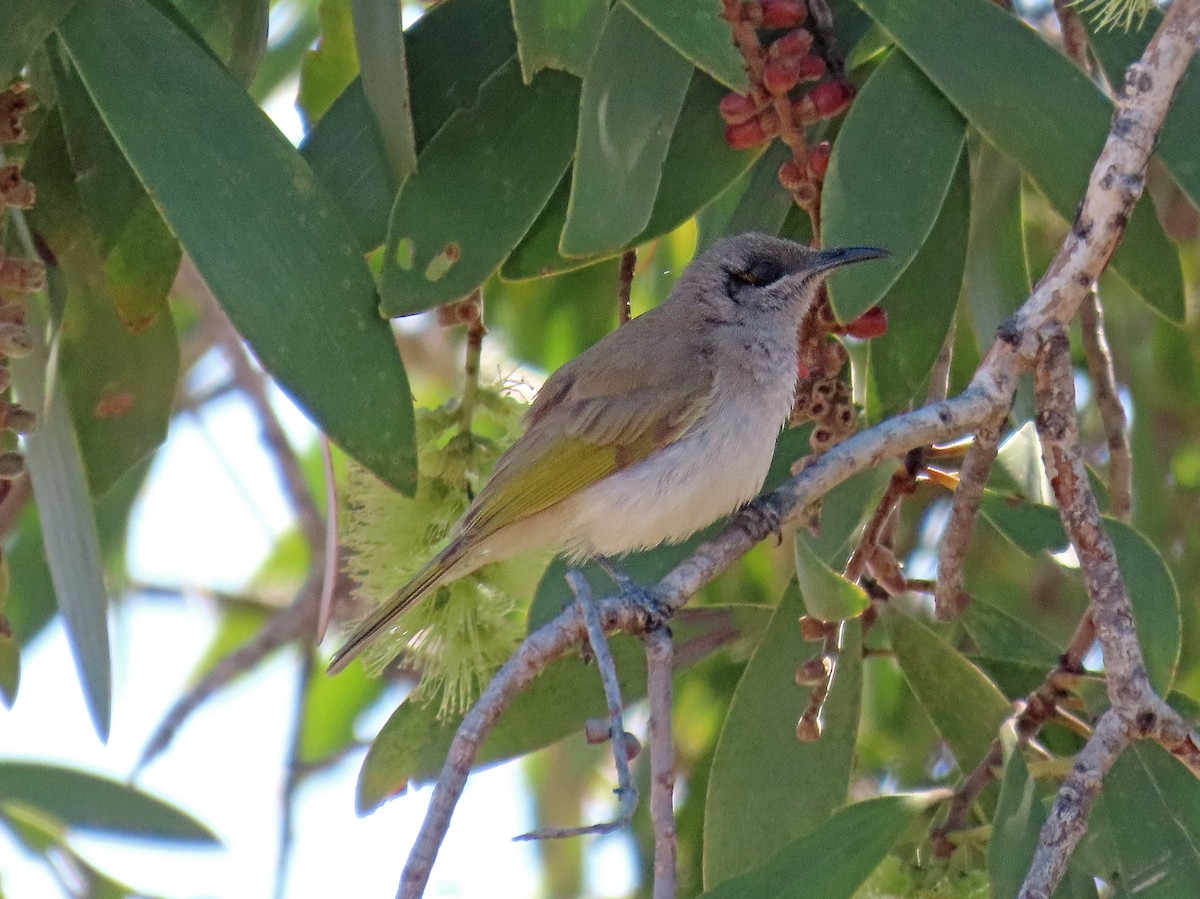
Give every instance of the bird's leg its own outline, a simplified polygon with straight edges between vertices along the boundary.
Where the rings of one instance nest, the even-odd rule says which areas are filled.
[[[647,630],[655,630],[666,626],[671,616],[671,611],[660,600],[654,591],[643,586],[619,569],[612,559],[606,556],[596,556],[593,561],[614,581],[623,594],[638,602],[647,616]]]
[[[776,539],[776,546],[781,545],[783,541],[782,528],[782,515],[780,510],[770,497],[760,496],[743,506],[739,513],[742,525],[749,535],[756,538],[766,533],[773,534]]]

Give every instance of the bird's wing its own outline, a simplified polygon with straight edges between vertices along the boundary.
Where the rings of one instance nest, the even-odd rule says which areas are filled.
[[[463,521],[462,534],[480,538],[553,505],[606,476],[635,463],[679,439],[705,414],[713,389],[712,372],[701,346],[680,340],[663,341],[650,312],[622,326],[546,382],[527,414],[527,431],[499,461],[491,479],[476,498]]]

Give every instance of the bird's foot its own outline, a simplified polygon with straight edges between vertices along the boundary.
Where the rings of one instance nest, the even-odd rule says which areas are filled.
[[[643,610],[646,617],[646,627],[648,631],[666,627],[672,614],[670,609],[661,601],[654,590],[644,587],[618,568],[609,557],[600,556],[595,559],[596,564],[614,581],[624,595],[635,601]]]
[[[758,538],[767,533],[775,535],[777,546],[782,544],[783,540],[782,529],[782,514],[770,497],[758,497],[745,505],[739,513],[743,527],[751,537]]]

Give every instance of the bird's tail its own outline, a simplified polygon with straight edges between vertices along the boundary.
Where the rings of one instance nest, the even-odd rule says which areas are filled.
[[[464,548],[459,541],[454,541],[426,564],[407,582],[377,607],[368,617],[358,624],[352,633],[334,655],[327,670],[330,675],[336,674],[345,668],[362,650],[368,642],[385,630],[405,610],[447,579],[447,575],[464,558]]]

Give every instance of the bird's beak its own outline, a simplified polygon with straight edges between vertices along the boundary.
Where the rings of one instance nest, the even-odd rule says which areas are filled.
[[[891,255],[887,250],[871,247],[845,247],[817,251],[810,258],[809,273],[826,271],[850,264],[868,260],[884,258]]]

